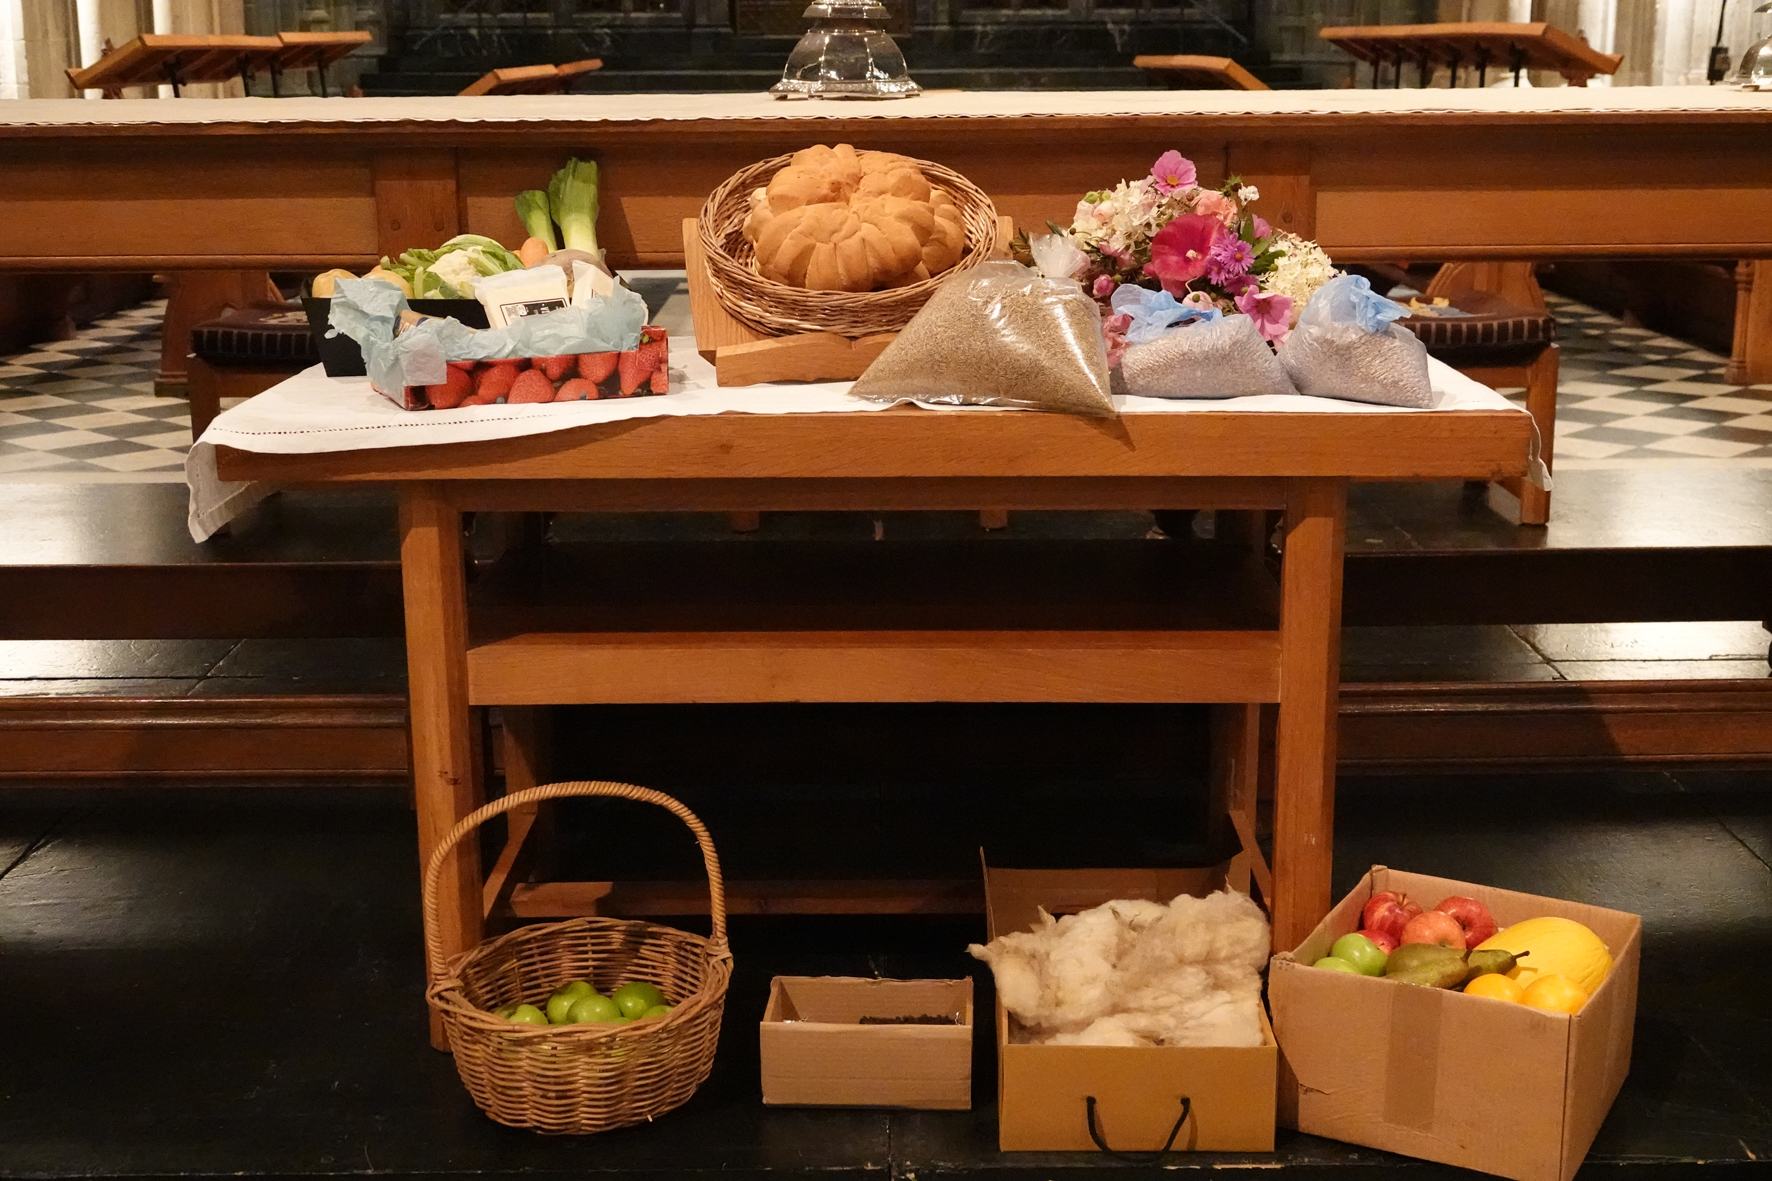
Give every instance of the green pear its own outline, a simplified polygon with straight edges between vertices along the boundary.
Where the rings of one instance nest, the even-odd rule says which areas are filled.
[[[1517,958],[1513,953],[1500,949],[1491,950],[1474,950],[1469,952],[1466,958],[1468,968],[1465,978],[1465,982],[1486,974],[1505,974],[1513,970],[1517,963]]]
[[[1468,969],[1462,951],[1435,944],[1404,944],[1391,953],[1385,967],[1384,978],[1420,986],[1450,989],[1463,983]]]

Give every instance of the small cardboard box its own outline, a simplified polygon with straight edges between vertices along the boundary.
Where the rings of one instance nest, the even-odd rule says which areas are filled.
[[[1304,1132],[1525,1181],[1569,1181],[1582,1162],[1629,1069],[1636,1001],[1641,925],[1636,915],[1375,866],[1297,948],[1273,958],[1268,994],[1282,1054],[1281,1120]],[[1398,889],[1426,907],[1451,894],[1475,897],[1490,908],[1500,928],[1535,916],[1563,916],[1588,926],[1607,944],[1615,967],[1580,1012],[1572,1016],[1462,994],[1310,968],[1340,936],[1358,928],[1362,909],[1373,892]]]
[[[1094,1097],[1096,1123],[1104,1144],[1116,1152],[1150,1151],[1162,1147],[1176,1124],[1184,1097],[1191,1101],[1191,1114],[1172,1145],[1176,1150],[1273,1151],[1278,1048],[1263,1010],[1263,1044],[1258,1047],[1147,1047],[1059,1046],[1014,1041],[1019,1028],[998,1000],[995,1014],[999,1069],[999,1146],[1002,1151],[1096,1151],[1089,1123],[1089,1098]],[[1137,898],[1167,903],[1182,892],[1202,896],[1224,886],[1224,870],[1022,870],[996,869],[984,868],[989,936],[1034,927],[1041,907],[1057,917],[1118,899]]]
[[[967,1111],[971,1106],[971,1069],[973,1026],[972,980],[894,980],[842,977],[775,977],[760,1028],[761,1071],[764,1103],[774,1105],[876,1106]],[[956,1024],[860,1024],[862,1017],[914,1017],[926,1015],[954,1017]]]

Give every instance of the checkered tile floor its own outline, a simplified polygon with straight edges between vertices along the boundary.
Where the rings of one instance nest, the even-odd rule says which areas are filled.
[[[188,408],[183,399],[154,397],[163,301],[154,301],[97,321],[72,340],[43,344],[23,353],[0,358],[0,481],[27,482],[182,481],[183,459],[190,442]]]
[[[1566,469],[1705,460],[1772,464],[1772,384],[1739,387],[1723,381],[1727,358],[1619,321],[1584,305],[1547,292],[1551,309],[1558,319],[1561,353],[1555,449],[1556,466]]]
[[[1615,318],[1554,294],[1547,296],[1561,324],[1562,354],[1556,447],[1557,466],[1564,469],[1707,463],[1772,464],[1772,384],[1737,388],[1722,381],[1727,358],[1642,329],[1628,327]],[[183,481],[183,458],[190,441],[186,402],[153,396],[163,302],[151,302],[98,321],[70,341],[45,344],[18,355],[0,357],[0,482],[64,482]]]

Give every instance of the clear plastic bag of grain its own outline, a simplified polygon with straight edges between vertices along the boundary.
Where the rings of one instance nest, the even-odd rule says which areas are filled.
[[[1425,346],[1413,333],[1391,322],[1407,314],[1407,309],[1373,291],[1364,276],[1344,275],[1328,281],[1311,297],[1292,332],[1279,348],[1279,358],[1300,394],[1414,408],[1430,408],[1437,403],[1429,375]]]
[[[1250,316],[1240,314],[1200,320],[1164,330],[1146,342],[1129,344],[1121,358],[1120,373],[1125,393],[1137,396],[1175,399],[1224,398],[1270,394],[1293,394],[1297,392],[1277,356],[1262,338]]]
[[[1046,279],[1037,272],[1014,262],[988,262],[950,277],[851,388],[855,396],[877,401],[1009,407],[1095,416],[1114,416],[1107,359],[1097,306],[1074,279]]]

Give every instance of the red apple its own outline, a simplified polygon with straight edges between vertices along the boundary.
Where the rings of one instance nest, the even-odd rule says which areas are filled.
[[[1479,900],[1463,896],[1451,896],[1442,900],[1433,910],[1451,915],[1463,929],[1466,947],[1474,948],[1494,935],[1497,929],[1497,924],[1488,908]]]
[[[1451,915],[1437,910],[1422,913],[1409,920],[1399,937],[1402,944],[1435,944],[1463,951],[1466,947],[1463,929]]]
[[[1421,913],[1421,907],[1401,892],[1381,891],[1371,896],[1362,911],[1361,928],[1385,932],[1400,940],[1403,928],[1410,920]]]
[[[1389,932],[1368,928],[1356,932],[1372,942],[1388,955],[1395,950],[1399,944],[1397,938]]]

